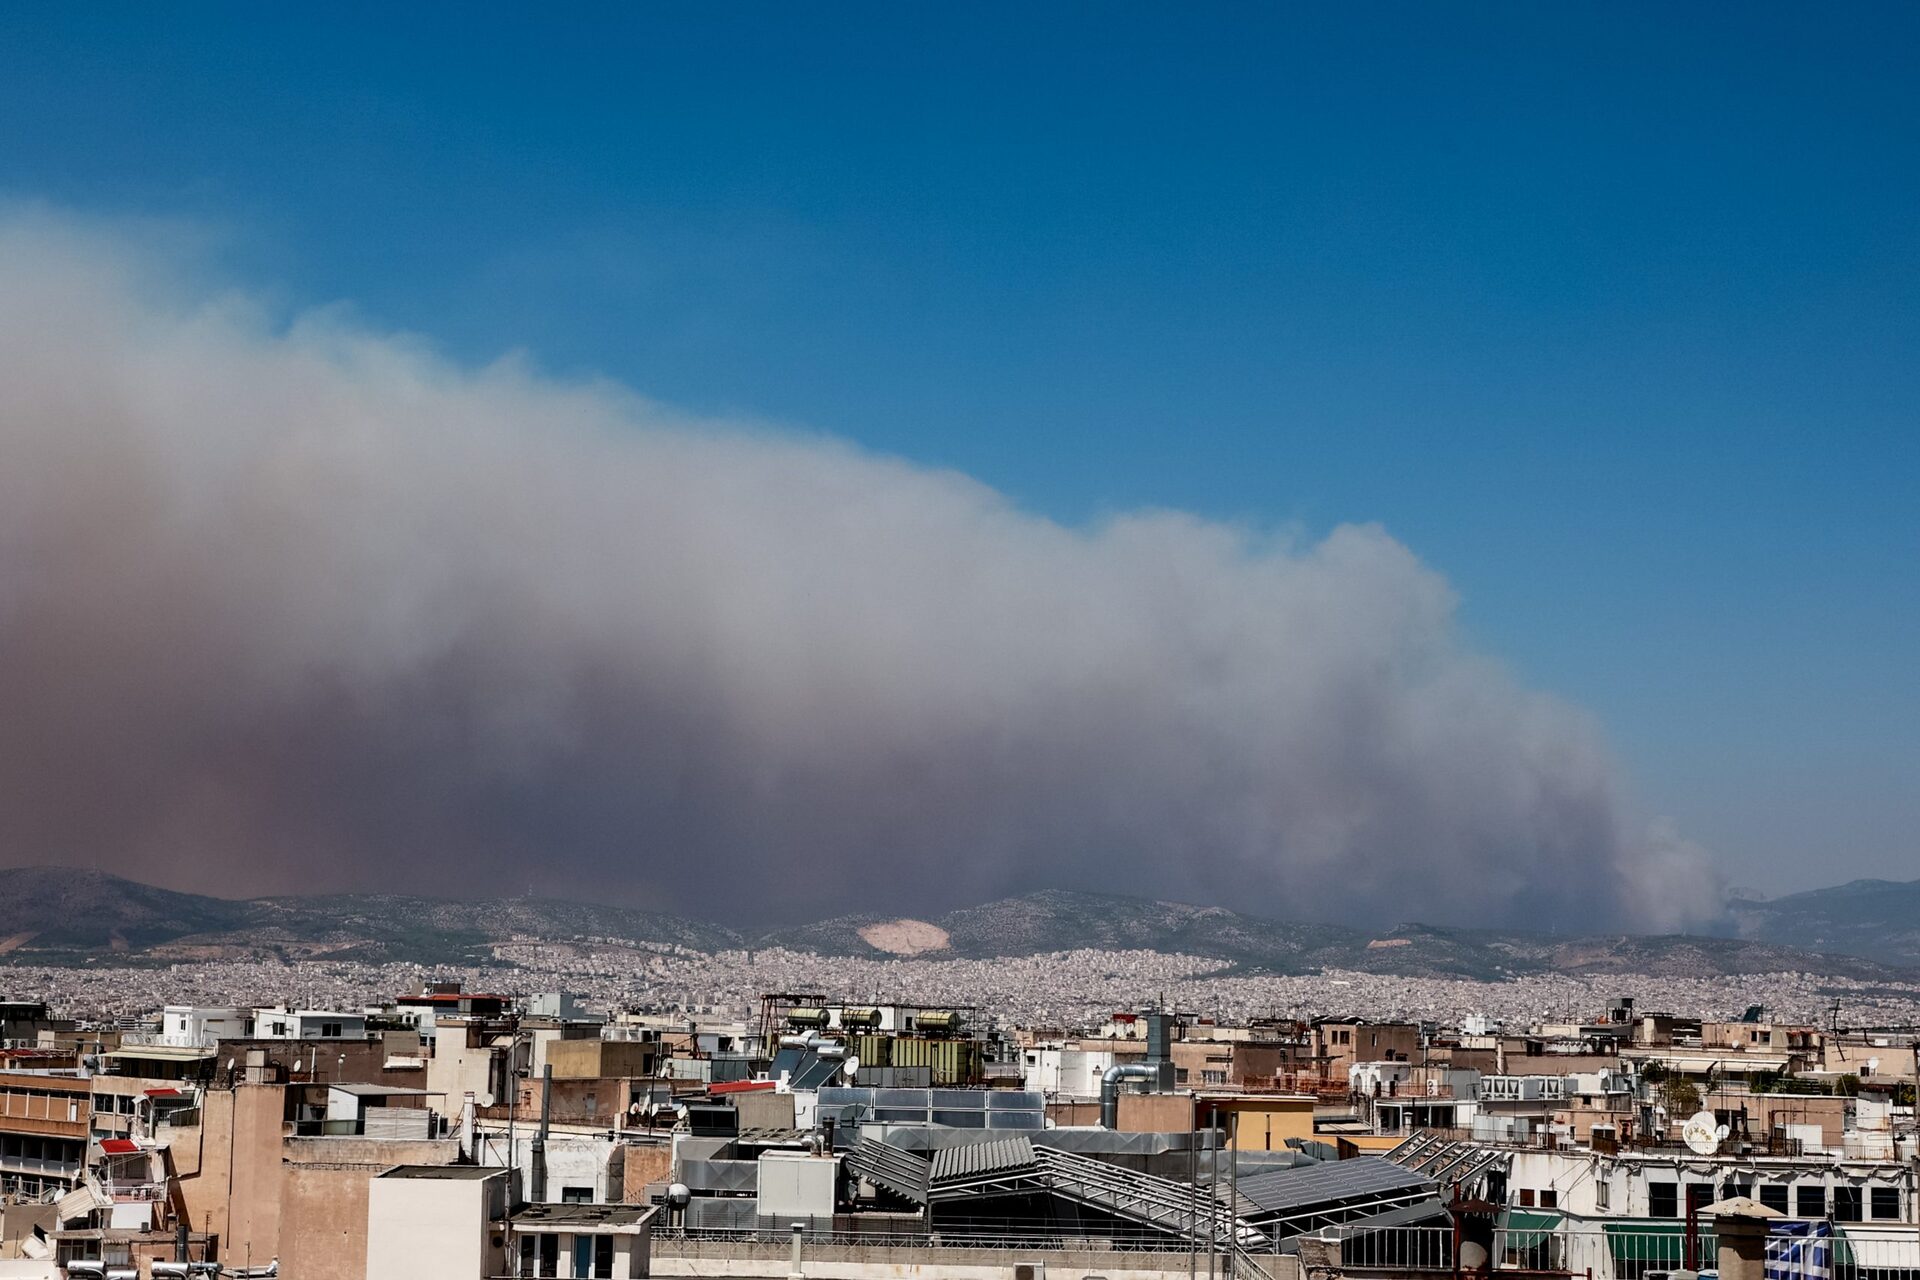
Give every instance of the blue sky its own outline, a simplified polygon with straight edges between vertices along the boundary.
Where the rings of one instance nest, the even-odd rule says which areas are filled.
[[[678,406],[774,419],[967,473],[1067,522],[1160,505],[1261,525],[1379,521],[1456,584],[1467,632],[1531,681],[1593,709],[1627,762],[1645,804],[1712,848],[1736,882],[1779,891],[1860,875],[1920,875],[1920,688],[1913,671],[1920,612],[1920,123],[1911,83],[1920,12],[1908,7],[1328,6],[1317,12],[1105,5],[1077,7],[575,8],[561,18],[487,6],[330,9],[324,21],[277,8],[12,6],[0,15],[0,194],[102,216],[187,225],[208,236],[221,271],[291,308],[340,301],[474,361],[522,347],[560,373],[602,372]]]

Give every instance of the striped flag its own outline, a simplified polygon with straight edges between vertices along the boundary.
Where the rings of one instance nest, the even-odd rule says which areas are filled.
[[[1766,1252],[1765,1280],[1833,1280],[1833,1225],[1826,1221],[1777,1221],[1771,1224]]]

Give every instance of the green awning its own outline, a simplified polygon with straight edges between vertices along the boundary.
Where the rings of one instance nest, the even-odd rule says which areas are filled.
[[[1669,1269],[1684,1267],[1687,1259],[1686,1222],[1670,1220],[1650,1220],[1631,1222],[1610,1222],[1603,1224],[1612,1257],[1616,1264],[1646,1263]],[[1695,1265],[1711,1265],[1700,1261],[1716,1257],[1717,1241],[1711,1229],[1703,1225],[1696,1232]]]
[[[1538,1247],[1552,1231],[1560,1227],[1564,1219],[1562,1214],[1552,1211],[1541,1211],[1509,1208],[1502,1213],[1499,1225],[1503,1250],[1511,1252],[1527,1251]]]

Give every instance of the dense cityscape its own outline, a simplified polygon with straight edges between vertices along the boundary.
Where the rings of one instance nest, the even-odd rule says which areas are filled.
[[[1621,990],[1634,990],[1658,1006],[1729,1018],[1761,998],[1783,1017],[1823,1025],[1837,1009],[1852,1024],[1871,1025],[1920,1022],[1920,982],[1870,981],[1800,972],[1701,977],[1533,975],[1496,981],[1396,976],[1338,970],[1303,976],[1245,975],[1218,959],[1140,951],[1083,950],[978,960],[872,959],[770,949],[715,954],[529,941],[500,947],[497,966],[431,970],[510,995],[566,988],[599,1007],[745,1016],[768,988],[830,991],[847,998],[977,1006],[1009,1026],[1069,1023],[1152,996],[1171,1007],[1231,1020],[1265,1017],[1303,1018],[1348,1012],[1367,1018],[1445,1020],[1473,1012],[1507,1020],[1566,1020]],[[219,961],[122,968],[105,960],[82,967],[16,966],[3,971],[9,991],[91,1017],[135,1017],[169,1001],[242,1006],[278,1003],[358,1007],[430,976],[422,965],[306,961]]]
[[[847,958],[778,950],[718,953],[525,942],[468,971],[323,962],[6,968],[0,1011],[0,1275],[27,1277],[299,1276],[341,1280],[511,1276],[776,1275],[862,1280],[874,1266],[964,1272],[979,1254],[1090,1274],[1164,1274],[1202,1265],[1241,1280],[1428,1277],[1495,1270],[1646,1280],[1655,1272],[1779,1270],[1811,1241],[1844,1242],[1848,1264],[1798,1268],[1795,1280],[1902,1280],[1920,1268],[1919,988],[1854,986],[1804,973],[1681,979],[1626,975],[1473,982],[1340,971],[1293,977],[1231,975],[1218,961],[1149,952],[1082,950],[987,961]]]

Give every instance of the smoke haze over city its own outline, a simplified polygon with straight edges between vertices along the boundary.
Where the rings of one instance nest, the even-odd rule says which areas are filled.
[[[338,309],[286,316],[141,238],[43,209],[10,213],[0,234],[0,669],[0,847],[8,860],[90,866],[180,887],[231,894],[328,889],[583,895],[769,921],[835,910],[925,912],[1035,887],[1077,885],[1296,915],[1671,929],[1715,914],[1720,886],[1704,852],[1638,808],[1598,726],[1578,708],[1523,684],[1460,636],[1447,577],[1379,525],[1341,525],[1324,532],[1233,526],[1172,510],[1131,510],[1078,527],[1036,515],[967,476],[868,452],[830,436],[684,415],[615,384],[549,378],[518,357],[470,369]]]

